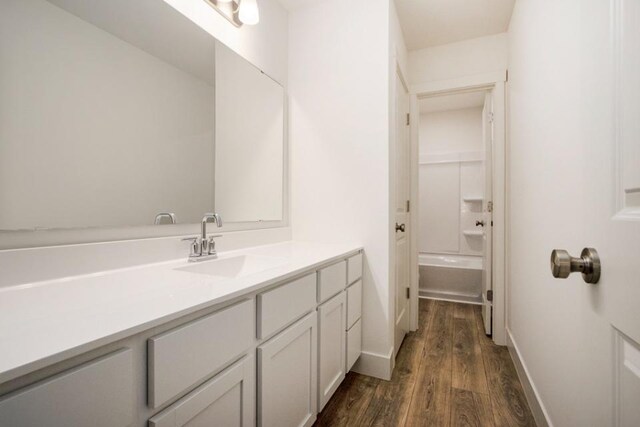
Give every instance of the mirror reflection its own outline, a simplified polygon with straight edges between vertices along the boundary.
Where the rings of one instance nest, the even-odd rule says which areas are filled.
[[[205,212],[217,211],[227,222],[281,221],[283,213],[284,123],[284,93],[282,87],[164,2],[156,0],[49,0],[0,2],[0,230],[23,230],[92,227],[122,227],[199,222]]]

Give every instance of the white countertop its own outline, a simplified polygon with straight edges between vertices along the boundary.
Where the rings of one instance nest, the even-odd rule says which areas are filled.
[[[41,368],[140,332],[204,308],[246,295],[331,261],[343,258],[361,249],[359,245],[301,242],[285,242],[220,253],[219,259],[241,255],[256,255],[285,258],[280,266],[242,277],[222,280],[204,274],[175,270],[178,268],[196,264],[183,259],[85,275],[27,284],[0,289],[0,384]]]

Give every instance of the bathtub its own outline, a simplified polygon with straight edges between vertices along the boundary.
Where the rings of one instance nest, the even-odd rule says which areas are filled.
[[[482,304],[482,282],[483,258],[479,256],[430,254],[419,254],[419,295],[422,297],[478,304]]]

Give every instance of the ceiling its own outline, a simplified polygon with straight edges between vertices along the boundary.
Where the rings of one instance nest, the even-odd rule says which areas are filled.
[[[427,113],[468,108],[478,108],[484,106],[485,91],[477,91],[475,92],[470,92],[424,98],[418,101],[419,109],[420,113]]]
[[[501,33],[507,31],[515,0],[395,0],[396,6],[408,50],[414,50],[451,43],[478,37]],[[281,0],[281,2],[297,3],[305,0]]]

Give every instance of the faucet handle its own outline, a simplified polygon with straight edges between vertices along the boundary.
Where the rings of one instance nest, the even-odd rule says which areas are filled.
[[[219,234],[215,235],[209,236],[207,244],[207,252],[209,255],[216,254],[215,246],[215,242],[214,238],[221,237],[223,236]]]
[[[189,241],[191,242],[190,247],[190,254],[191,256],[200,254],[200,247],[199,238],[197,237],[188,237],[186,238],[182,238],[181,241]]]

